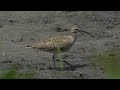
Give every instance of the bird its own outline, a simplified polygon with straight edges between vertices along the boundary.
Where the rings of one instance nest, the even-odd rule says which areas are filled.
[[[92,37],[94,36],[88,32],[81,30],[76,26],[75,26],[73,27],[72,27],[69,33],[70,34],[66,36],[64,35],[65,36],[60,36],[52,37],[48,39],[41,41],[32,45],[27,45],[27,48],[31,48],[36,49],[47,52],[53,53],[53,60],[54,70],[56,68],[55,61],[60,61],[56,59],[58,55],[58,49],[59,49],[61,53],[69,51],[75,42],[77,38],[77,33],[79,32],[83,32],[90,35]],[[70,64],[68,63],[64,61],[65,63]]]

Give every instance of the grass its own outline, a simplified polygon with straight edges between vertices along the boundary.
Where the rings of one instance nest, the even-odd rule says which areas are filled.
[[[12,68],[3,72],[0,76],[0,79],[32,79],[34,77],[35,73],[35,71],[33,70],[31,70],[20,72],[16,69],[14,68],[16,67]],[[12,65],[15,66],[17,65]]]
[[[33,77],[35,73],[36,72],[32,71],[18,72],[17,70],[13,69],[5,71],[4,71],[0,77],[0,79],[33,79]]]
[[[60,63],[59,63],[62,69],[63,69],[64,66],[63,65],[61,55],[61,51],[59,47],[57,48],[58,52],[58,58],[60,61]]]
[[[115,49],[111,50],[111,52],[105,53],[106,52],[100,53],[96,53],[94,60],[94,67],[93,65],[94,69],[94,70],[96,70],[97,65],[100,65],[103,69],[104,73],[105,72],[107,80],[108,79],[120,79],[120,51],[118,54],[117,50],[113,50]],[[96,75],[96,71],[95,71],[95,75]]]
[[[15,69],[10,69],[12,70],[8,70],[4,72],[1,76],[1,79],[16,79],[16,75],[17,73]]]

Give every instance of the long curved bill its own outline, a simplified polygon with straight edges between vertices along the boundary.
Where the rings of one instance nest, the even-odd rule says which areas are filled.
[[[79,32],[83,32],[90,35],[93,39],[94,38],[93,35],[88,32],[81,30],[79,30]]]

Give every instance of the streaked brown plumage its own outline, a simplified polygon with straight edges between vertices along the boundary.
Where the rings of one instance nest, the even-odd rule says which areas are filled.
[[[75,40],[76,39],[71,36],[59,36],[57,37],[53,37],[47,40],[43,41],[42,41],[39,43],[37,43],[31,46],[33,48],[39,49],[43,51],[55,53],[59,52],[57,51],[58,49],[59,48],[61,52],[63,52],[67,51],[71,48],[75,41]]]

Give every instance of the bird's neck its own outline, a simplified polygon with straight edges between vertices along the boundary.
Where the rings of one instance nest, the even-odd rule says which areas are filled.
[[[76,40],[77,39],[77,35],[74,33],[70,32],[70,35]]]

